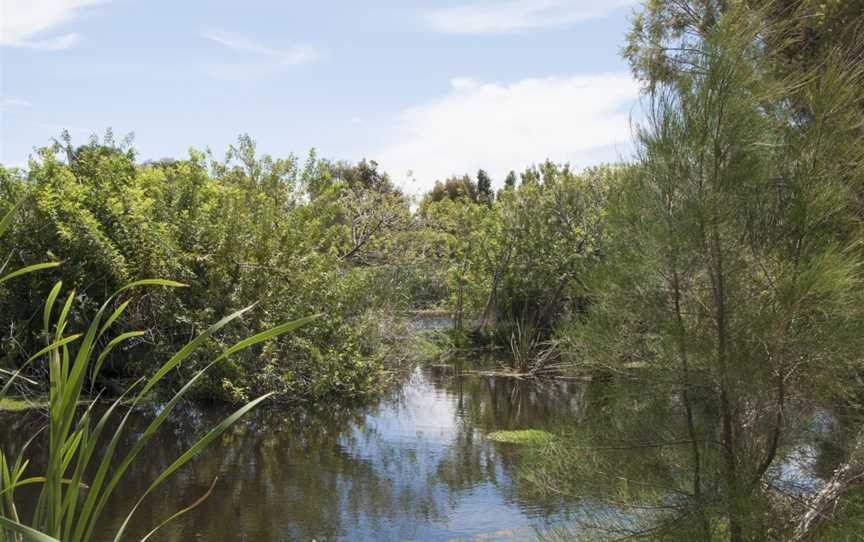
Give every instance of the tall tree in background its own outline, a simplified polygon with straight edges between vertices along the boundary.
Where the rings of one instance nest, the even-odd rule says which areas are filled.
[[[504,186],[505,189],[511,189],[515,188],[517,181],[517,176],[515,172],[511,170],[508,174],[505,179]]]
[[[491,205],[494,199],[494,193],[492,189],[492,183],[491,179],[485,170],[479,169],[477,175],[477,183],[478,201]]]

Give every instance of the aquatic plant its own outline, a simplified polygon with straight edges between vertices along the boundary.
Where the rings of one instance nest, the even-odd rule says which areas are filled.
[[[537,446],[547,444],[555,438],[553,434],[543,430],[533,429],[526,429],[522,430],[507,430],[495,431],[488,434],[487,438],[495,442],[503,443],[531,445]]]

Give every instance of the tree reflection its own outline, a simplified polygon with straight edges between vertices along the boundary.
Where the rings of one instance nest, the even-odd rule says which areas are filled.
[[[163,540],[254,540],[415,539],[442,538],[457,522],[468,522],[466,529],[526,527],[530,520],[559,512],[552,499],[521,492],[514,484],[524,455],[516,447],[489,442],[484,434],[497,429],[544,427],[552,429],[567,420],[573,424],[578,413],[574,399],[583,392],[576,384],[537,385],[515,380],[478,377],[453,378],[427,371],[413,375],[404,385],[396,387],[375,404],[351,407],[331,405],[321,411],[257,409],[224,434],[218,444],[194,460],[194,466],[170,478],[161,489],[148,498],[133,520],[129,536],[141,538],[149,527],[205,494],[213,479],[219,479],[211,496],[196,509],[160,533]],[[159,471],[201,436],[201,429],[225,414],[216,408],[189,406],[171,418],[143,461],[133,465],[105,515],[104,534],[112,530]],[[34,410],[31,414],[0,417],[0,435],[32,435],[45,418]],[[128,450],[159,409],[156,405],[138,412],[120,446]],[[466,515],[463,505],[484,509],[483,518]],[[35,459],[45,453],[39,441],[32,450]]]
[[[564,436],[536,456],[523,482],[526,490],[559,497],[580,505],[566,539],[597,536],[632,537],[659,540],[704,540],[706,531],[720,535],[726,528],[721,519],[723,509],[721,447],[712,437],[720,433],[718,411],[709,394],[692,397],[695,431],[689,431],[684,407],[676,386],[653,383],[649,389],[637,379],[620,379],[588,387],[582,422],[566,431]],[[837,443],[837,419],[824,409],[799,404],[787,413],[790,438],[781,445],[778,460],[759,489],[763,508],[752,508],[752,515],[783,513],[807,491],[818,485],[820,476],[830,475],[844,453],[830,454],[831,447]],[[691,434],[702,435],[703,440],[695,443],[699,455],[695,455]],[[701,477],[701,495],[694,492],[696,475]],[[767,540],[783,539],[780,533],[767,533]],[[814,432],[821,423],[822,438],[814,438]]]
[[[219,479],[211,496],[197,509],[167,527],[160,540],[364,540],[447,539],[456,531],[479,534],[514,527],[571,524],[579,535],[651,535],[665,539],[699,540],[699,517],[712,514],[721,499],[696,499],[693,493],[694,462],[683,407],[674,385],[646,387],[636,379],[586,383],[565,381],[538,383],[509,378],[460,376],[429,370],[420,372],[373,404],[351,407],[331,405],[321,411],[272,409],[255,411],[223,435],[218,444],[194,460],[194,467],[178,473],[144,503],[132,527],[132,538],[202,496],[215,478]],[[783,443],[784,460],[770,478],[772,495],[790,495],[807,490],[807,482],[830,473],[843,456],[842,443],[853,439],[855,424],[831,409],[800,406],[788,422],[799,426],[798,438]],[[104,533],[109,533],[157,473],[198,438],[202,428],[225,415],[217,409],[188,406],[181,415],[173,416],[144,460],[134,465],[105,516]],[[559,435],[551,446],[542,449],[489,441],[485,435],[493,430],[540,429]],[[0,414],[0,434],[20,444],[45,422],[43,413]],[[717,492],[720,468],[716,442],[700,442],[703,483],[707,493]],[[693,398],[697,435],[717,434],[717,410],[708,398]],[[159,409],[155,405],[135,415],[122,447],[129,448]],[[44,454],[43,442],[35,442],[32,457]],[[516,539],[528,536],[519,530]]]

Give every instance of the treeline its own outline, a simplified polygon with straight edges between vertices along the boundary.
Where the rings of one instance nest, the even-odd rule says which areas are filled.
[[[2,286],[3,366],[11,370],[45,343],[32,300],[45,299],[57,279],[77,290],[69,309],[70,328],[85,322],[111,293],[132,280],[161,276],[187,284],[189,288],[154,290],[126,307],[119,332],[147,331],[108,354],[100,385],[117,392],[197,332],[242,307],[258,302],[241,324],[177,373],[178,382],[199,368],[196,364],[226,343],[283,320],[321,313],[321,318],[259,351],[222,363],[196,392],[200,398],[235,401],[273,390],[286,400],[363,396],[379,387],[385,370],[410,356],[406,310],[433,309],[453,316],[455,345],[495,349],[502,360],[516,359],[522,372],[541,368],[532,360],[552,336],[556,324],[583,310],[586,292],[581,278],[598,256],[609,189],[620,167],[600,167],[578,174],[549,162],[509,176],[497,194],[487,173],[442,180],[418,201],[403,194],[374,162],[345,163],[319,159],[313,151],[305,161],[257,156],[254,141],[243,135],[222,161],[193,150],[188,159],[139,162],[129,139],[118,142],[110,132],[76,147],[67,135],[38,150],[27,170],[0,168],[0,201],[5,210],[20,201],[12,226],[0,241],[0,249],[16,266],[46,259],[64,262],[55,272],[30,275]]]

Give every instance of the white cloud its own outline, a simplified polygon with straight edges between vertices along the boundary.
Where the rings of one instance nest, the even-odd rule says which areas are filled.
[[[636,0],[509,0],[503,1],[479,3],[438,9],[427,13],[424,18],[428,26],[436,31],[452,33],[497,33],[525,29],[531,29],[567,25],[608,15],[613,9],[635,4]]]
[[[321,52],[310,46],[302,45],[284,49],[273,48],[251,38],[218,30],[208,30],[201,33],[202,37],[237,52],[249,55],[255,58],[253,62],[233,63],[223,63],[210,68],[210,74],[218,77],[231,78],[264,75],[275,72],[287,67],[303,65],[319,60],[322,56]]]
[[[23,108],[28,107],[32,104],[29,101],[17,98],[3,97],[5,98],[0,99],[0,108],[6,109],[19,108]]]
[[[105,2],[109,0],[3,0],[0,6],[0,45],[45,50],[55,50],[64,49],[74,46],[80,39],[78,34],[73,32],[47,36],[46,32],[75,20],[82,8]]]
[[[630,148],[630,114],[638,99],[639,85],[626,73],[527,79],[508,84],[484,84],[464,77],[451,80],[451,90],[444,97],[407,109],[399,114],[396,128],[388,137],[389,143],[372,156],[409,192],[426,191],[438,180],[453,174],[474,173],[480,168],[486,169],[499,186],[510,169],[518,170],[547,159],[560,162],[568,161],[579,167],[616,159],[619,152]]]

